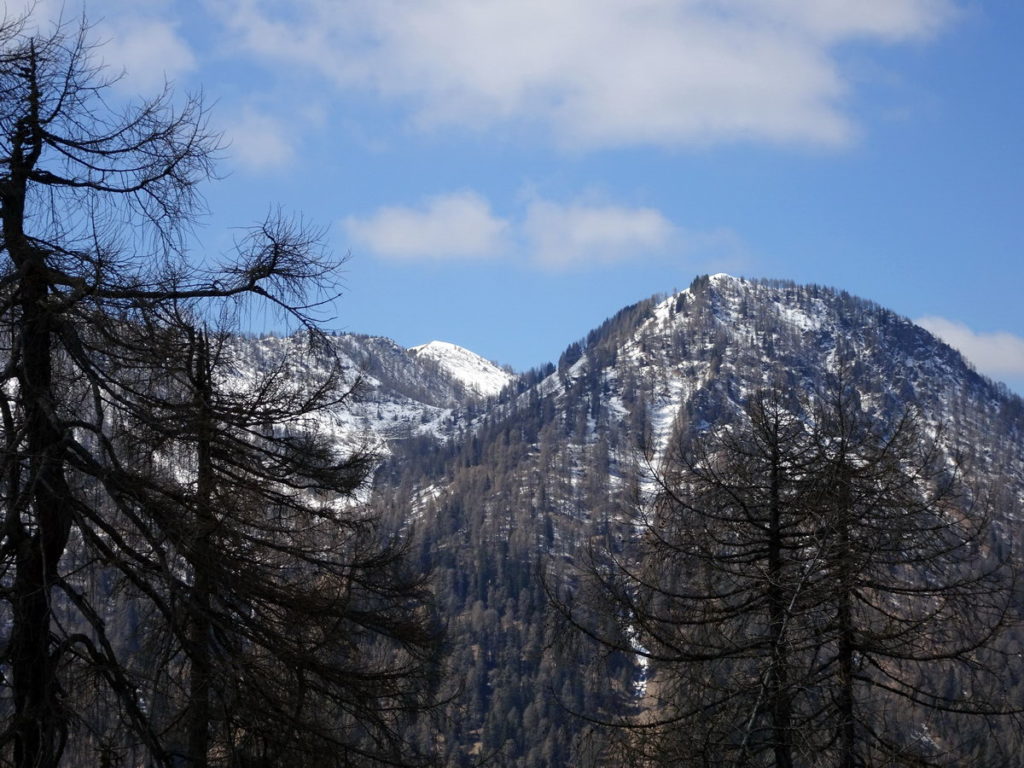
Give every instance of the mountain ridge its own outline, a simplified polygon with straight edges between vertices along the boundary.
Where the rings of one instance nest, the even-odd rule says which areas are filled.
[[[584,337],[569,344],[557,361],[510,377],[498,394],[484,398],[434,355],[408,350],[383,337],[344,335],[329,338],[345,367],[359,375],[359,396],[338,414],[339,432],[352,427],[377,447],[382,461],[372,499],[407,536],[417,567],[432,574],[439,610],[448,628],[448,663],[462,683],[440,738],[444,762],[456,768],[469,768],[487,754],[495,765],[535,768],[588,764],[583,755],[603,738],[567,712],[617,711],[623,691],[636,690],[645,673],[635,659],[619,659],[614,681],[583,666],[552,618],[547,590],[574,588],[574,569],[594,546],[623,555],[636,532],[627,519],[645,488],[643,461],[659,462],[670,442],[741,416],[747,399],[764,386],[812,397],[840,370],[856,386],[864,409],[882,422],[915,408],[930,435],[941,435],[943,450],[968,470],[973,494],[996,511],[996,546],[1010,548],[1019,537],[1024,501],[1024,400],[973,370],[962,355],[908,319],[841,290],[778,280],[752,280],[722,274],[698,277],[684,291],[651,297],[623,308]],[[437,733],[422,724],[423,745],[437,742]],[[283,340],[260,342],[265,353]]]
[[[563,712],[615,709],[606,679],[592,678],[556,650],[564,640],[552,629],[546,594],[551,584],[573,584],[573,566],[595,545],[622,553],[635,532],[626,521],[636,488],[643,491],[642,460],[658,461],[668,443],[720,421],[739,418],[749,395],[771,385],[813,397],[842,366],[858,389],[864,409],[883,421],[915,407],[931,434],[941,433],[945,452],[968,466],[977,495],[997,510],[997,534],[1006,547],[1019,536],[1024,497],[1024,401],[974,371],[959,353],[904,317],[833,288],[718,276],[699,277],[685,290],[669,296],[656,296],[626,307],[564,351],[557,363],[525,372],[495,399],[487,401],[442,444],[429,449],[421,443],[394,451],[386,493],[398,519],[416,518],[414,548],[435,575],[450,624],[453,666],[466,678],[468,716],[446,735],[450,765],[471,766],[473,755],[499,753],[497,764],[526,768],[579,764],[581,743],[598,737]],[[615,690],[632,690],[643,674],[636,662],[621,661]],[[541,728],[515,729],[508,725],[540,712],[549,713]],[[417,501],[403,509],[402,487]]]
[[[469,350],[463,347],[447,342],[435,340],[427,343],[408,348],[407,352],[417,357],[435,361],[455,379],[477,394],[484,397],[492,397],[498,394],[515,379],[515,375]]]

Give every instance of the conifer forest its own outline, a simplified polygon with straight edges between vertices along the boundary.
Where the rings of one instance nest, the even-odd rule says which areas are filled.
[[[15,768],[499,767],[734,766],[821,768],[1020,765],[1024,741],[1024,591],[1020,545],[1024,522],[1024,402],[922,328],[878,305],[830,287],[712,275],[621,309],[549,364],[518,374],[450,344],[406,349],[387,338],[331,331],[319,310],[339,295],[341,263],[302,216],[274,211],[236,237],[233,250],[214,261],[190,247],[221,148],[203,99],[170,88],[121,108],[85,24],[63,23],[42,34],[8,14],[0,33],[0,766]],[[258,312],[288,331],[256,334],[245,323]]]

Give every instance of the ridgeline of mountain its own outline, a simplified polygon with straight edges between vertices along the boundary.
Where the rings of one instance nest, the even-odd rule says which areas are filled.
[[[447,342],[434,341],[411,348],[407,350],[419,360],[431,360],[473,394],[486,397],[497,395],[515,378],[514,374],[459,346]]]
[[[344,406],[335,410],[327,427],[336,432],[339,438],[355,443],[360,442],[386,454],[401,441],[416,437],[441,442],[467,427],[489,394],[495,394],[515,378],[513,374],[456,345],[437,342],[417,348],[405,349],[388,338],[356,334],[340,334],[328,338],[354,391]],[[326,358],[295,351],[303,344],[298,337],[263,336],[239,341],[236,353],[240,363],[235,375],[245,379],[252,371],[286,361],[294,378],[316,378],[331,363]]]
[[[959,354],[920,327],[875,304],[830,288],[719,276],[701,277],[677,295],[647,299],[624,309],[565,350],[556,363],[513,377],[467,351],[435,343],[408,351],[377,337],[339,336],[334,341],[364,382],[364,397],[342,420],[387,445],[389,458],[380,472],[376,492],[398,524],[410,529],[418,565],[432,572],[440,611],[448,627],[448,664],[461,686],[451,706],[441,746],[449,765],[547,766],[586,765],[600,738],[569,711],[592,712],[614,705],[613,694],[633,688],[642,670],[629,658],[595,678],[576,658],[552,618],[546,590],[572,578],[572,564],[588,545],[619,552],[632,533],[623,515],[637,481],[641,447],[656,456],[669,441],[741,412],[748,395],[768,384],[806,394],[822,390],[827,375],[843,363],[867,411],[888,418],[914,406],[930,431],[942,425],[946,452],[960,456],[978,493],[983,489],[996,511],[997,532],[1007,546],[1020,535],[1019,513],[1024,507],[1024,401],[974,371]],[[259,352],[286,339],[253,342]],[[426,725],[421,738],[434,738]]]

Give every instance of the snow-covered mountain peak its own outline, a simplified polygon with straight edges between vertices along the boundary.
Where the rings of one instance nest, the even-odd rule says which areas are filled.
[[[454,379],[473,392],[488,397],[496,395],[506,386],[515,379],[514,375],[471,351],[452,343],[440,341],[432,341],[426,344],[410,348],[409,353],[419,358],[433,360]]]
[[[717,273],[708,277],[710,283],[717,285],[721,283],[732,283],[742,280],[726,273]]]

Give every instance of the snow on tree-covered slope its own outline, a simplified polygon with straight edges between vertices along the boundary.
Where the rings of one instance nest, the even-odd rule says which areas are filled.
[[[510,728],[531,713],[551,711],[551,691],[558,691],[569,707],[584,707],[572,697],[584,689],[566,667],[552,661],[548,597],[537,573],[558,574],[598,540],[617,546],[633,533],[622,515],[648,480],[643,461],[661,456],[673,439],[735,416],[756,389],[772,385],[797,393],[814,393],[844,363],[866,409],[885,417],[916,408],[927,426],[941,432],[951,455],[960,455],[996,517],[996,532],[1008,543],[1019,539],[1024,507],[1024,402],[973,371],[957,353],[923,329],[877,305],[831,288],[716,276],[698,278],[682,293],[648,299],[626,308],[567,349],[558,362],[515,378],[456,346],[435,342],[408,350],[383,337],[343,335],[331,338],[348,373],[361,379],[361,397],[349,405],[338,430],[374,437],[386,457],[376,488],[397,522],[414,532],[413,550],[435,574],[439,600],[448,610],[450,666],[460,670],[474,701],[460,700],[454,728],[443,736],[460,765],[492,752],[511,768],[574,764],[567,747],[579,741],[579,724],[552,716],[543,728]],[[281,354],[297,339],[245,340],[252,368]],[[296,353],[294,375],[314,377],[321,360]],[[483,398],[510,383],[495,399]]]
[[[469,350],[451,343],[439,341],[432,341],[426,344],[413,347],[408,350],[410,354],[416,357],[435,361],[457,381],[476,394],[488,397],[496,395],[515,379],[514,375]]]
[[[544,412],[570,440],[565,449],[577,473],[586,473],[589,447],[607,445],[612,468],[631,464],[639,441],[657,457],[672,437],[740,414],[750,394],[763,387],[780,387],[787,392],[812,394],[822,389],[828,376],[842,368],[857,389],[864,408],[884,419],[891,419],[911,408],[919,412],[932,432],[942,431],[949,453],[971,458],[976,471],[1007,478],[1018,492],[1012,507],[1024,506],[1024,401],[976,373],[959,354],[919,326],[873,303],[832,288],[774,280],[751,280],[721,274],[697,278],[689,288],[671,296],[652,297],[624,309],[564,351],[556,367],[538,381],[532,371],[491,410],[495,417],[522,421],[528,413]]]
[[[229,376],[242,382],[255,380],[261,370],[269,370],[284,360],[288,361],[290,376],[297,380],[320,381],[336,359],[340,363],[348,383],[355,386],[352,395],[331,412],[322,414],[320,427],[334,433],[341,442],[364,445],[387,455],[393,441],[418,436],[426,436],[441,440],[451,437],[466,422],[465,413],[484,393],[467,387],[461,378],[432,357],[415,355],[388,338],[355,334],[340,334],[329,338],[330,349],[310,350],[300,334],[289,337],[238,338],[235,342],[236,367]],[[513,375],[500,371],[505,381],[513,379]],[[463,350],[465,360],[477,356]]]

